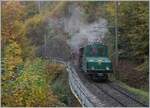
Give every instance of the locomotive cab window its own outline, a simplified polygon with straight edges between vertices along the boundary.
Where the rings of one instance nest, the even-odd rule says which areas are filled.
[[[100,47],[102,48],[98,48],[99,55],[100,57],[104,57],[105,55],[105,51],[104,47]]]
[[[97,47],[99,46],[87,46],[85,49],[85,55],[89,57],[107,57],[107,47],[101,46]]]

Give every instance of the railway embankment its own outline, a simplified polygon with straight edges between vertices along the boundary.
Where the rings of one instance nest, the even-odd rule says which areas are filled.
[[[50,84],[51,88],[51,89],[57,97],[61,104],[61,106],[68,107],[81,107],[81,105],[77,99],[76,98],[71,91],[68,80],[68,72],[66,70],[64,65],[52,63],[52,65],[51,63],[49,68],[51,69],[48,71],[53,71],[54,73],[54,71],[56,72],[52,75]],[[53,69],[55,70],[50,70]]]
[[[76,71],[72,65],[70,64],[67,65],[67,70],[69,74],[69,84],[72,92],[76,97],[81,104],[82,106],[89,107],[105,107],[105,104],[98,99],[95,95],[94,96],[92,92],[91,94],[91,92],[84,84],[81,80],[79,76],[76,72]]]
[[[121,107],[119,106],[124,107],[140,107],[147,106],[149,105],[148,100],[149,99],[142,100],[144,99],[138,98],[140,97],[135,94],[136,93],[131,92],[131,90],[125,88],[125,86],[124,86],[118,82],[114,81],[99,82],[95,82],[93,81],[82,73],[77,67],[76,70],[78,71],[76,71],[80,78],[83,83],[90,91],[91,92],[104,104],[106,105],[104,106],[111,107]],[[138,94],[139,95],[142,97],[142,95]]]
[[[66,76],[67,75],[63,75],[56,79],[54,85],[54,90],[58,95],[58,97],[60,93],[60,99],[62,99],[64,101],[61,95],[63,95],[63,93],[62,91],[66,91],[64,93],[68,93],[66,92],[71,89],[71,91],[78,101],[79,101],[80,105],[90,107],[88,106],[103,107],[148,107],[148,103],[144,101],[143,101],[133,93],[127,90],[118,82],[109,80],[104,82],[95,82],[85,75],[84,75],[80,69],[78,69],[76,65],[66,63],[60,60],[56,60],[55,62],[65,64],[68,75],[68,79],[64,80]],[[71,98],[70,97],[72,96],[67,94],[65,99],[70,101],[65,101],[70,103],[72,102]],[[64,85],[65,89],[61,86]],[[59,89],[56,87],[60,87],[60,89]],[[69,80],[69,82],[66,81]],[[73,106],[71,104],[69,105]],[[61,85],[59,86],[56,85]],[[66,85],[67,83],[67,87]],[[57,90],[59,91],[56,91]]]
[[[64,103],[64,106],[69,107],[69,106],[72,107],[81,107],[81,105],[75,97],[71,91],[68,80],[68,73],[65,71],[54,80],[52,85],[52,89],[54,92],[58,97],[61,102]]]
[[[117,84],[121,90],[122,90],[126,92],[136,99],[145,104],[146,105],[150,104],[149,103],[149,92],[147,92],[143,90],[132,87],[131,87],[128,85],[124,83],[119,81],[114,81],[118,83]]]

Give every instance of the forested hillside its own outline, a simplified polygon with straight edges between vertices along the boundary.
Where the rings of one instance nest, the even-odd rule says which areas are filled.
[[[119,57],[119,61],[118,68],[117,68],[120,74],[120,79],[135,87],[146,88],[147,90],[149,89],[145,86],[147,85],[149,80],[148,76],[149,72],[148,64],[149,64],[148,60],[149,56],[149,29],[148,31],[149,25],[148,26],[149,19],[148,2],[120,2],[118,6],[118,39]],[[108,20],[110,25],[115,25],[111,22],[113,22],[113,19],[111,18],[115,17],[115,10],[114,5],[116,5],[112,2],[113,3],[109,3],[106,5],[106,9],[108,13],[106,17],[107,17]],[[115,35],[114,31],[110,30],[110,31],[113,37]],[[112,43],[111,40],[107,43]],[[109,45],[112,46],[113,46],[113,44]],[[135,83],[139,82],[138,83],[138,84]],[[125,75],[123,74],[126,73]]]
[[[60,78],[67,78],[65,67],[61,65],[55,65],[51,63],[50,58],[53,57],[61,58],[65,61],[69,61],[72,49],[76,49],[80,46],[89,42],[98,41],[107,45],[109,49],[109,55],[114,62],[115,60],[115,2],[91,1],[93,2],[83,1],[80,2],[54,1],[3,1],[1,3],[1,67],[2,71],[1,78],[1,100],[2,106],[10,107],[11,106],[42,106],[69,106],[67,95],[73,96],[72,95],[69,90],[66,90],[68,86],[61,87],[58,81],[63,81],[62,85],[68,81]],[[118,67],[113,64],[116,71],[114,77],[122,81],[131,86],[148,91],[148,84],[149,64],[148,60],[149,56],[149,10],[148,1],[126,2],[120,1],[118,7],[118,38],[119,60]]]
[[[41,8],[46,8],[41,10],[37,2],[16,2],[18,1],[13,2],[9,1],[10,2],[2,2],[2,77],[1,75],[2,81],[2,106],[46,106],[64,106],[68,105],[68,96],[70,100],[72,95],[68,88],[69,85],[64,85],[67,81],[59,78],[63,74],[64,79],[68,78],[67,77],[66,72],[63,66],[59,65],[52,65],[50,61],[45,59],[44,47],[44,37],[46,34],[48,39],[50,42],[52,37],[55,37],[53,45],[56,45],[65,41],[62,36],[62,39],[54,36],[58,33],[53,31],[48,24],[48,18],[51,17],[51,12],[54,10],[50,8],[63,4],[53,2],[48,4],[45,2]],[[61,85],[53,80],[57,78],[61,79],[62,84]],[[61,44],[58,48],[61,48]],[[65,86],[61,87],[63,85]]]

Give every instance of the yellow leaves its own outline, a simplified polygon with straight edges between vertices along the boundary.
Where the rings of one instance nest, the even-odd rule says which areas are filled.
[[[13,83],[12,85],[8,86],[8,83],[4,83],[2,87],[4,91],[10,91],[8,92],[4,92],[2,97],[3,99],[2,101],[3,105],[8,106],[13,106],[18,107],[16,106],[23,107],[44,107],[48,107],[57,106],[58,102],[58,98],[54,94],[50,88],[49,85],[50,87],[49,83],[50,79],[47,80],[47,77],[51,74],[53,74],[53,72],[50,70],[53,69],[54,73],[61,73],[63,71],[64,67],[63,65],[58,65],[54,64],[48,65],[50,68],[49,67],[50,74],[47,74],[46,72],[47,64],[46,62],[40,59],[34,59],[36,60],[26,62],[22,71],[22,74],[19,75]]]
[[[13,1],[5,1],[2,5],[2,17],[4,15],[6,20],[10,21],[9,20],[11,21],[14,20],[21,20],[21,17],[25,14],[24,11],[24,6],[19,3],[21,2]]]
[[[66,67],[64,65],[60,64],[49,64],[48,67],[49,70],[53,70],[58,71],[62,70]]]
[[[22,51],[19,45],[15,42],[12,42],[6,47],[5,52],[5,58],[7,61],[9,65],[9,61],[11,65],[11,63],[18,65],[16,64],[18,64],[22,62],[22,60],[20,56],[21,56],[22,52]]]
[[[43,20],[45,17],[41,15],[35,15],[35,16],[27,20],[25,24],[26,28],[35,28],[41,24],[42,24],[44,20]]]
[[[39,45],[43,44],[43,37],[44,35],[47,31],[47,24],[49,24],[45,22],[48,20],[45,20],[45,16],[41,15],[36,15],[31,18],[27,19],[24,26],[25,26],[23,32],[24,30],[24,35],[30,39],[30,44],[38,46]]]
[[[41,106],[53,106],[51,105],[55,106],[58,100],[57,99],[51,91],[49,87],[49,84],[47,80],[46,82],[46,77],[47,77],[44,72],[45,70],[44,71],[46,64],[41,59],[37,59],[31,62],[27,62],[25,65],[25,67],[22,74],[15,80],[18,82],[16,86],[16,94],[13,95],[19,104],[16,103],[16,105],[26,106],[30,107]],[[21,94],[20,93],[18,88],[22,88],[20,89],[23,90]],[[21,97],[23,98],[20,98]]]
[[[24,6],[19,3],[21,2],[13,1],[3,1],[2,8],[2,33],[3,38],[5,38],[5,40],[3,41],[10,42],[8,41],[12,39],[16,41],[17,36],[18,38],[18,33],[20,32],[22,24],[21,24],[23,20],[24,12],[25,14],[24,10]]]
[[[53,18],[59,17],[62,13],[63,12],[64,12],[67,7],[67,6],[69,2],[65,1],[62,1],[58,2],[58,4],[50,11],[49,16],[51,17],[55,17]]]
[[[106,5],[106,10],[111,16],[115,16],[115,3],[114,2],[110,2],[110,3]]]
[[[50,79],[51,80],[55,79],[57,77],[61,74],[62,74],[63,71],[64,73],[65,67],[64,65],[56,64],[50,64],[48,65],[47,66],[47,71],[46,72]]]
[[[57,104],[57,99],[54,95],[49,88],[49,84],[46,78],[47,74],[45,73],[46,69],[45,63],[41,59],[37,59],[33,61],[28,62],[24,65],[23,60],[23,56],[24,58],[26,57],[28,53],[34,52],[35,47],[34,49],[28,48],[24,48],[22,47],[27,46],[26,42],[24,41],[26,34],[26,33],[31,32],[30,31],[26,29],[34,28],[40,25],[39,29],[36,29],[38,35],[39,31],[37,30],[39,30],[43,31],[40,29],[43,28],[45,23],[44,16],[38,15],[35,16],[26,21],[25,25],[23,25],[24,10],[24,6],[21,5],[20,2],[15,1],[13,2],[4,2],[2,5],[2,34],[4,41],[6,41],[4,44],[4,55],[4,73],[2,78],[3,80],[3,97],[2,95],[3,101],[3,105],[10,106],[49,106],[53,105],[54,106],[56,102]],[[24,67],[20,68],[19,69],[20,65],[20,63]]]
[[[4,52],[5,55],[4,60],[5,75],[5,77],[9,78],[13,77],[14,72],[15,74],[15,69],[17,66],[18,65],[22,63],[23,61],[21,55],[22,55],[22,51],[20,47],[17,43],[12,41],[6,48]]]

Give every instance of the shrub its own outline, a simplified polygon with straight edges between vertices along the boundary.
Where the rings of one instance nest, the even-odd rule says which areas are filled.
[[[46,68],[46,62],[40,59],[36,59],[33,61],[27,61],[24,66],[23,70],[21,70],[21,73],[23,73],[19,75],[15,81],[11,81],[3,82],[2,85],[2,105],[5,106],[13,106],[15,107],[20,106],[18,107],[25,106],[31,107],[34,106],[57,106],[58,104],[58,100],[56,96],[53,93],[50,88],[47,78],[46,78],[47,76],[45,72]]]
[[[8,46],[7,45],[4,53],[5,54],[4,61],[4,69],[5,73],[4,71],[3,81],[4,80],[12,79],[15,75],[16,67],[23,62],[21,55],[22,55],[22,51],[20,47],[16,42],[12,41]]]
[[[48,79],[52,82],[57,78],[59,78],[57,77],[65,71],[65,69],[64,65],[59,65],[61,64],[57,65],[59,64],[49,64],[48,63],[47,68],[46,74],[48,75]]]

